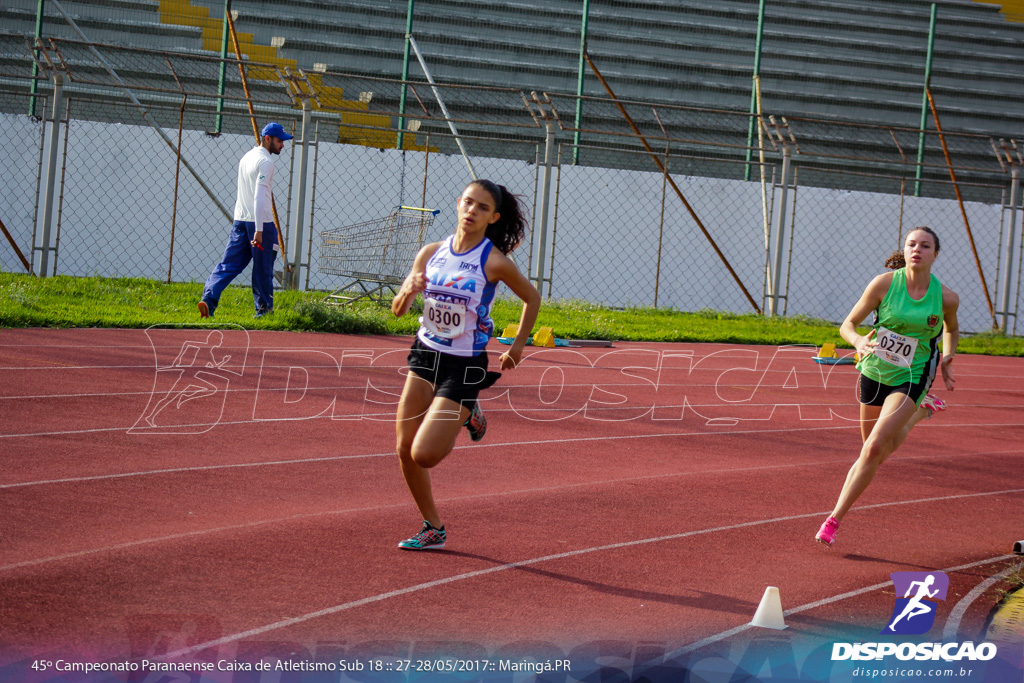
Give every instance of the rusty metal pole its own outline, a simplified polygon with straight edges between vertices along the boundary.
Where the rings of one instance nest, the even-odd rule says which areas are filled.
[[[945,157],[956,197],[958,202],[983,289],[992,320],[994,329],[998,329],[994,308],[982,267],[957,181],[954,169],[931,91],[927,88],[926,93]]]
[[[585,55],[587,62],[618,108],[635,134],[660,170],[666,177],[669,183],[720,259],[757,313],[763,312],[744,285],[735,271],[710,234],[669,173],[619,101],[591,59],[589,55]]]
[[[187,95],[183,95],[179,116],[178,147],[177,153],[173,196],[171,234],[170,237],[167,279],[167,283],[170,284],[172,280],[172,272],[177,210],[179,183],[181,151],[183,128],[183,120],[187,98]]]
[[[239,69],[243,88],[254,134],[258,145],[262,143],[260,136],[248,83],[234,21],[229,4],[227,15],[229,30],[232,40]],[[286,250],[275,201],[271,193],[271,203],[280,251],[282,256],[284,270],[286,274],[292,271],[286,255]]]
[[[26,269],[28,273],[33,274],[32,267],[18,246],[16,242],[0,218],[0,229],[3,233]]]

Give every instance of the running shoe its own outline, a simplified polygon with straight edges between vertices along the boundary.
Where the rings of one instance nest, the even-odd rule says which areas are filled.
[[[425,520],[421,531],[412,537],[403,541],[399,542],[398,547],[402,549],[411,550],[440,549],[445,547],[446,533],[443,526],[439,529],[435,529],[429,522]]]
[[[921,405],[929,409],[930,413],[927,419],[930,419],[935,413],[943,411],[947,409],[947,404],[939,398],[927,392],[925,399],[922,401]]]
[[[468,419],[464,423],[472,441],[479,441],[484,437],[487,427],[487,421],[483,414],[478,401],[476,401]]]
[[[835,518],[830,516],[825,520],[815,538],[818,542],[830,547],[835,543],[836,532],[839,526],[839,522]]]
[[[208,303],[204,300],[200,300],[198,303],[198,307],[201,318],[207,318],[211,316],[211,312]]]

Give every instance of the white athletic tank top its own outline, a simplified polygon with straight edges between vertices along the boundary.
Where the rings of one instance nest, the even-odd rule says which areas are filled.
[[[429,348],[456,356],[476,356],[484,350],[495,329],[490,314],[497,283],[488,282],[483,268],[494,244],[486,238],[472,250],[461,254],[454,251],[452,245],[454,236],[450,236],[441,245],[427,264],[426,273],[428,281],[424,294],[424,310],[417,335],[421,342]]]

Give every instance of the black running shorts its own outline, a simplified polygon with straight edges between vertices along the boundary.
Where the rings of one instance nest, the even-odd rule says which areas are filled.
[[[408,355],[408,363],[410,371],[434,385],[435,396],[444,397],[470,408],[482,390],[491,387],[502,374],[488,371],[488,353],[484,351],[475,356],[465,357],[448,354],[428,348],[416,337]]]
[[[890,386],[869,378],[862,374],[859,378],[859,400],[861,404],[879,407],[883,405],[887,396],[894,393],[904,394],[917,405],[920,405],[921,400],[930,388],[934,375],[923,374],[922,380],[916,383],[907,382],[897,385]]]

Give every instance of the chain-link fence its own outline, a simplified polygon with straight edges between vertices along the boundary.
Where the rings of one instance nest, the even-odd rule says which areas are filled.
[[[39,202],[38,192],[42,184],[42,160],[44,137],[42,119],[25,116],[4,116],[6,137],[3,147],[3,157],[0,162],[0,219],[11,238],[9,242],[5,235],[0,238],[0,268],[6,271],[25,272],[32,268],[25,266],[22,257],[31,263],[34,228],[37,223]],[[32,96],[26,93],[12,92],[0,89],[0,108],[4,111],[26,111],[32,103],[42,111],[47,108],[48,102],[46,96]]]
[[[579,299],[612,305],[805,314],[839,321],[911,226],[929,224],[943,239],[937,274],[961,295],[961,324],[968,330],[989,329],[995,313],[1008,312],[1007,327],[1013,331],[1019,299],[1022,206],[1011,185],[1022,163],[1020,143],[977,135],[864,124],[767,114],[759,118],[752,148],[746,142],[751,115],[741,112],[569,95],[376,78],[324,70],[315,74],[247,61],[248,100],[237,61],[56,40],[33,45],[20,36],[0,36],[0,111],[8,134],[2,144],[0,218],[38,273],[46,256],[47,272],[202,282],[217,261],[230,228],[238,160],[254,143],[250,101],[260,125],[274,119],[296,135],[276,164],[274,195],[287,248],[277,267],[295,271],[297,285],[330,292],[340,284],[338,275],[318,270],[319,232],[383,218],[402,205],[440,210],[424,240],[438,240],[454,228],[455,198],[472,176],[493,178],[521,196],[534,225],[527,244],[514,256],[550,299]],[[0,241],[0,262],[7,271],[24,270],[7,238]],[[40,54],[35,96],[23,60],[35,46]],[[573,114],[579,101],[587,112],[586,125],[576,129]],[[34,98],[36,116],[25,115]]]

